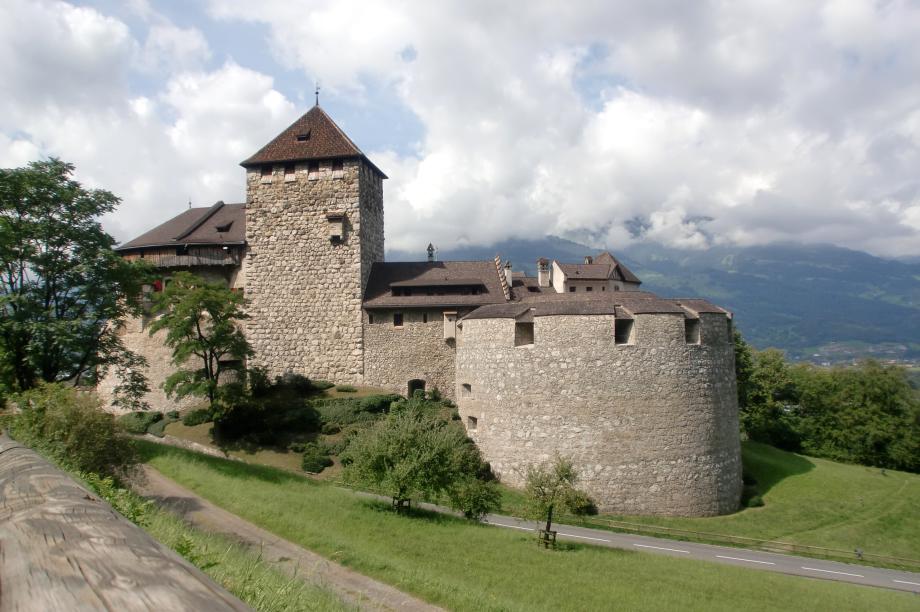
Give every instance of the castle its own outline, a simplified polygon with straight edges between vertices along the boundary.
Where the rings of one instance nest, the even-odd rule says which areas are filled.
[[[601,510],[621,513],[705,516],[737,510],[741,487],[741,464],[731,314],[701,299],[664,299],[639,289],[641,281],[611,254],[605,252],[575,264],[539,259],[536,277],[526,276],[498,257],[493,261],[435,261],[430,245],[426,262],[384,262],[383,181],[386,177],[318,105],[245,161],[247,202],[191,209],[117,248],[124,258],[146,258],[163,274],[148,290],[159,291],[173,270],[186,269],[245,293],[250,315],[245,331],[255,353],[250,365],[265,367],[271,376],[295,373],[318,379],[386,388],[403,394],[434,388],[455,401],[468,433],[506,484],[521,485],[525,468],[560,453],[574,458],[583,486]],[[148,357],[151,391],[148,400],[156,410],[173,408],[159,386],[172,369],[161,335],[150,337],[145,319],[129,320],[122,332],[126,345]]]

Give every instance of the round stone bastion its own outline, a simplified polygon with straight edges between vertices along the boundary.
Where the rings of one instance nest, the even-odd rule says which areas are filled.
[[[522,488],[528,467],[550,461],[558,454],[572,459],[579,473],[579,487],[590,496],[601,512],[624,514],[706,516],[730,513],[738,509],[742,482],[738,411],[731,320],[726,311],[646,313],[628,312],[618,307],[608,314],[554,314],[561,309],[520,308],[513,312],[485,308],[462,320],[457,349],[456,390],[459,412],[469,434],[504,483]]]

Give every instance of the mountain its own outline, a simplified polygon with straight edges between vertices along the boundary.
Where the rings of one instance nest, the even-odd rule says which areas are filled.
[[[920,362],[920,263],[879,258],[866,253],[827,245],[776,244],[752,247],[713,247],[707,250],[681,250],[650,243],[635,243],[623,249],[609,249],[643,280],[642,288],[667,297],[703,297],[733,311],[737,326],[749,342],[760,349],[771,346],[783,349],[793,358],[825,362],[845,361],[866,356]],[[534,274],[537,258],[542,256],[572,262],[580,261],[584,255],[600,250],[550,235],[540,240],[512,240],[489,247],[461,247],[439,252],[439,259],[492,259],[497,253],[516,267]],[[387,252],[390,261],[425,259],[423,249],[419,253]]]

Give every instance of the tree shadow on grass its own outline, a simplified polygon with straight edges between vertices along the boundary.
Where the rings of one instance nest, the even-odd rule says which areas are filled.
[[[764,495],[781,482],[787,478],[807,473],[815,468],[815,464],[805,457],[764,444],[748,441],[743,444],[742,457],[745,476],[756,480],[756,487],[759,494]]]
[[[201,463],[206,465],[208,469],[228,477],[241,479],[246,478],[254,478],[274,484],[298,483],[317,484],[310,479],[275,468],[267,466],[255,465],[229,459],[214,457],[180,448],[142,441],[137,441],[136,447],[141,461],[147,463],[158,457],[179,457],[184,461]]]
[[[414,506],[405,511],[398,513],[394,510],[391,502],[377,499],[363,499],[359,502],[361,506],[373,512],[404,518],[409,520],[439,525],[465,523],[469,522],[462,517],[449,514],[441,513],[431,510]]]

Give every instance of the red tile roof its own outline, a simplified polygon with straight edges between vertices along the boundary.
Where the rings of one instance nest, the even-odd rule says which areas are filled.
[[[363,153],[357,146],[319,106],[314,106],[271,141],[240,164],[245,167],[265,164],[295,161],[360,157],[385,178],[386,177]]]

